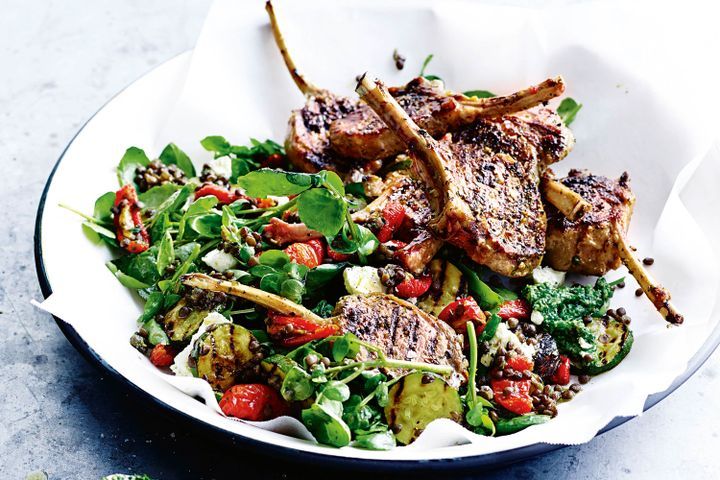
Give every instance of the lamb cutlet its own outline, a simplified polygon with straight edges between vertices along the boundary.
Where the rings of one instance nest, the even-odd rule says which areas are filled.
[[[436,192],[431,201],[434,217],[429,226],[435,235],[465,250],[470,258],[503,275],[516,277],[528,275],[540,262],[544,253],[546,220],[539,190],[538,158],[562,158],[565,153],[561,141],[548,142],[544,137],[526,134],[534,128],[517,117],[504,117],[501,121],[481,120],[437,141],[427,132],[419,128],[390,95],[385,87],[363,76],[358,85],[357,92],[407,145],[417,176],[425,181]],[[546,151],[547,145],[552,145],[552,150]]]
[[[670,293],[652,278],[635,256],[626,238],[635,199],[629,186],[627,173],[623,173],[619,179],[615,180],[592,174],[587,171],[571,170],[568,175],[559,182],[581,196],[591,205],[591,209],[578,219],[570,220],[552,205],[546,205],[548,216],[547,243],[545,263],[558,270],[600,276],[625,264],[644,292],[662,316],[670,323],[680,324],[685,320],[670,301]]]
[[[284,298],[235,281],[221,280],[203,274],[193,273],[183,277],[183,285],[233,295],[250,301],[283,315],[296,316],[321,324],[337,324],[339,334],[350,332],[363,341],[379,347],[388,358],[450,366],[453,373],[445,380],[456,388],[466,381],[467,361],[463,353],[463,337],[459,335],[446,323],[424,312],[415,306],[394,296],[385,294],[351,295],[340,298],[331,318],[322,318],[304,307]],[[399,376],[403,371],[394,370],[386,372],[392,376]],[[370,358],[373,354],[361,351],[361,357]]]
[[[472,123],[482,118],[490,118],[523,111],[544,103],[562,94],[565,88],[562,77],[551,78],[539,84],[506,96],[482,99],[471,99],[464,95],[446,91],[441,81],[429,81],[419,76],[403,87],[392,87],[388,90],[414,122],[433,136],[437,138],[448,132]],[[332,122],[329,132],[332,149],[341,155],[348,158],[371,160],[388,157],[404,152],[405,145],[372,110],[368,105],[361,104],[353,112],[336,119]]]

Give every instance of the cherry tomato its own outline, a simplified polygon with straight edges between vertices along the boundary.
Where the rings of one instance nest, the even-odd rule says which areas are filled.
[[[501,305],[497,314],[503,319],[507,320],[508,318],[526,319],[530,317],[531,310],[530,306],[526,300],[519,298],[515,300],[507,301]]]
[[[311,341],[321,339],[336,334],[339,329],[338,325],[331,322],[321,324],[301,317],[281,315],[273,312],[268,313],[267,329],[268,335],[276,342],[285,347],[294,347],[302,345]]]
[[[343,262],[348,260],[353,256],[350,254],[346,254],[338,252],[334,250],[330,247],[328,247],[327,250],[327,255],[332,261],[337,262]]]
[[[417,297],[427,292],[432,283],[432,279],[429,275],[416,278],[412,277],[408,277],[395,287],[395,290],[398,296],[402,298],[412,298]]]
[[[527,370],[532,371],[534,367],[534,362],[526,357],[522,356],[516,356],[512,357],[507,357],[506,364],[517,371],[522,372]]]
[[[494,395],[494,400],[501,406],[507,410],[518,415],[522,415],[530,412],[534,409],[530,392],[531,380],[491,380],[491,385]]]
[[[294,243],[285,248],[284,251],[290,258],[293,262],[307,266],[309,268],[314,268],[321,264],[324,257],[324,247],[323,242],[317,239],[314,239],[307,242],[300,242]]]
[[[276,390],[264,384],[240,384],[233,386],[224,393],[219,405],[225,415],[247,420],[256,421],[269,420],[289,413],[289,406]]]
[[[560,362],[557,369],[551,378],[552,383],[559,385],[567,385],[570,381],[570,360],[567,356],[561,355],[560,358]]]
[[[406,215],[405,209],[403,205],[397,202],[389,201],[384,207],[382,213],[384,224],[379,231],[377,235],[378,240],[383,243],[391,239],[400,226],[401,226]]]
[[[463,297],[449,304],[442,310],[438,316],[439,319],[444,321],[450,325],[457,333],[465,333],[467,329],[466,322],[471,321],[475,326],[476,334],[480,333],[484,330],[486,322],[486,317],[483,311],[472,297]]]
[[[283,155],[275,153],[270,155],[266,158],[260,162],[262,167],[267,168],[272,168],[276,169],[279,168],[283,168],[287,166],[286,163],[285,158]]]
[[[195,199],[208,196],[214,196],[218,199],[218,203],[222,205],[230,204],[243,197],[227,189],[215,184],[205,184],[196,191],[194,195]]]
[[[167,367],[173,364],[174,358],[176,353],[172,347],[166,345],[158,344],[153,349],[150,354],[150,360],[152,364],[158,367]]]

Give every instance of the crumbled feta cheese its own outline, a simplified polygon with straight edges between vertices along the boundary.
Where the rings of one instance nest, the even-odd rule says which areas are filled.
[[[554,286],[558,286],[564,283],[565,277],[565,272],[558,271],[553,269],[549,267],[538,267],[533,270],[532,275],[533,281],[537,284],[544,283],[548,283]]]
[[[345,286],[349,293],[354,294],[385,293],[387,288],[382,284],[377,268],[366,266],[364,267],[352,267],[344,270],[343,275]]]
[[[578,341],[578,342],[580,346],[583,350],[587,350],[591,348],[592,346],[592,344],[591,344],[584,339],[585,338],[580,337]]]
[[[210,312],[204,319],[199,329],[192,337],[188,345],[176,355],[173,365],[169,368],[178,376],[194,376],[189,366],[189,357],[196,341],[211,325],[225,323],[230,323],[229,320],[219,313],[217,312]]]
[[[208,165],[215,175],[229,179],[232,177],[232,162],[231,158],[227,157],[220,157],[222,158],[215,159],[207,163]]]
[[[210,251],[206,255],[202,257],[203,262],[209,266],[209,267],[218,272],[224,272],[236,266],[239,262],[232,255],[222,250],[215,249]]]
[[[488,368],[491,365],[497,351],[501,347],[509,349],[519,348],[522,351],[523,355],[531,359],[535,356],[535,348],[532,346],[521,342],[517,336],[509,329],[505,323],[500,323],[497,328],[494,337],[490,340],[488,352],[483,355],[480,359],[480,363]]]
[[[530,317],[530,321],[536,325],[539,325],[543,323],[544,319],[543,315],[540,311],[534,310],[533,310]]]

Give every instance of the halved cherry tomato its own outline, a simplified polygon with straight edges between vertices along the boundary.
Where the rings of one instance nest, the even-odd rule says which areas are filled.
[[[449,304],[442,310],[438,316],[439,319],[444,321],[450,325],[457,333],[465,333],[467,329],[466,322],[471,321],[475,326],[476,334],[480,333],[484,330],[486,322],[486,317],[483,311],[472,297],[463,297]]]
[[[353,256],[350,254],[346,254],[338,252],[334,250],[330,247],[328,245],[327,251],[327,255],[332,261],[337,262],[343,262],[348,260]]]
[[[290,258],[293,262],[307,266],[309,268],[314,268],[321,264],[324,257],[324,247],[323,242],[317,239],[314,239],[307,242],[300,242],[294,243],[285,248],[284,251]]]
[[[260,161],[262,167],[267,168],[272,168],[276,169],[279,168],[283,168],[287,166],[286,163],[285,158],[283,155],[275,153],[268,156],[264,159]]]
[[[494,400],[500,405],[507,410],[518,415],[522,415],[530,412],[534,409],[530,394],[531,380],[491,380],[491,385],[494,395]]]
[[[288,404],[275,389],[263,384],[241,384],[233,386],[224,393],[219,405],[225,415],[247,420],[256,421],[267,420],[288,414],[290,409]]]
[[[570,381],[570,360],[567,356],[561,355],[560,358],[560,362],[557,369],[551,378],[551,382],[558,385],[567,385]]]
[[[267,329],[268,335],[276,342],[285,347],[294,347],[302,345],[311,341],[321,339],[335,334],[339,331],[339,326],[329,321],[321,324],[311,320],[296,316],[287,316],[271,312],[268,314]]]
[[[406,213],[404,206],[398,202],[390,201],[383,207],[382,215],[384,223],[377,235],[378,240],[383,243],[391,239],[402,224],[404,219],[405,219]]]
[[[532,371],[534,367],[534,362],[526,357],[522,356],[516,356],[512,357],[507,357],[506,361],[507,365],[517,371],[522,372],[527,370]]]
[[[244,197],[216,184],[205,184],[196,191],[194,195],[195,199],[208,196],[214,196],[218,199],[218,203],[222,205],[230,204]]]
[[[127,184],[117,191],[114,203],[114,223],[116,230],[116,238],[121,248],[125,249],[131,253],[138,254],[148,249],[150,245],[150,237],[144,225],[140,215],[140,208],[136,191],[133,185]]]
[[[507,301],[501,305],[497,314],[501,318],[506,320],[510,318],[525,319],[530,318],[531,308],[528,302],[524,299],[518,298],[518,299]]]
[[[398,296],[402,298],[412,298],[417,297],[427,292],[432,283],[432,279],[429,275],[416,278],[412,277],[408,277],[395,287],[395,290]]]
[[[158,367],[167,367],[173,364],[174,358],[176,353],[172,347],[166,345],[158,344],[153,349],[150,354],[150,360],[152,364]]]

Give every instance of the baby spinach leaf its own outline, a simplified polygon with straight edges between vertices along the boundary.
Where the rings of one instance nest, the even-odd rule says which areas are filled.
[[[276,196],[285,196],[299,194],[312,187],[316,187],[321,186],[325,179],[325,175],[289,172],[264,168],[249,173],[238,179],[237,184],[246,191],[247,195],[251,197],[259,197],[264,198],[269,195]]]
[[[545,423],[549,421],[551,417],[547,415],[526,414],[510,419],[499,419],[496,426],[498,435],[505,435],[514,433],[530,426]]]
[[[155,220],[150,230],[151,241],[153,244],[159,242],[162,238],[165,232],[169,227],[170,220],[168,212],[162,212]]]
[[[557,112],[567,127],[574,121],[577,114],[582,107],[582,104],[576,102],[573,98],[568,97],[563,99],[557,109]]]
[[[496,94],[486,90],[471,90],[469,91],[463,92],[463,95],[470,97],[485,98],[489,98],[496,97]]]
[[[120,282],[124,286],[131,289],[141,289],[148,288],[151,286],[119,270],[117,266],[110,261],[106,263],[107,268],[111,271]]]
[[[150,162],[147,156],[143,150],[136,147],[129,147],[126,151],[119,163],[117,170],[117,177],[120,185],[131,184],[137,188],[137,186],[134,182],[135,170],[141,166],[147,166]]]
[[[187,184],[174,192],[159,205],[149,223],[152,225],[160,215],[164,212],[171,214],[181,209],[189,199],[195,188],[194,184]]]
[[[346,268],[348,264],[345,262],[340,263],[334,263],[322,264],[308,271],[305,277],[306,286],[307,290],[311,293],[326,285]]]
[[[116,240],[115,233],[107,228],[99,224],[85,220],[82,223],[82,227],[88,237],[94,242],[104,241],[114,247],[118,247]]]
[[[190,228],[202,237],[213,238],[219,237],[221,233],[222,223],[222,215],[215,212],[208,213],[194,216],[187,223]]]
[[[181,218],[178,228],[178,239],[183,239],[186,227],[188,221],[199,215],[209,213],[218,202],[217,197],[211,195],[211,196],[202,197],[191,203]]]
[[[312,189],[304,192],[297,198],[298,213],[300,218],[310,229],[318,231],[328,237],[334,237],[340,230],[345,222],[346,212],[346,202],[341,198],[324,189]]]
[[[354,447],[372,450],[392,450],[396,445],[395,438],[391,431],[385,430],[386,431],[362,435],[358,435],[353,443]]]
[[[231,145],[224,137],[220,136],[209,136],[200,141],[202,147],[206,150],[214,153],[216,158],[228,155],[230,153]]]
[[[99,223],[105,224],[109,226],[113,224],[111,210],[114,205],[116,195],[115,192],[107,192],[99,197],[95,202],[93,216],[95,220]]]
[[[153,318],[160,312],[164,305],[165,297],[162,292],[157,291],[150,293],[145,303],[143,312],[139,318],[138,321],[142,323]]]
[[[159,158],[165,165],[176,165],[184,172],[187,177],[191,178],[196,176],[195,168],[191,160],[186,153],[173,143],[169,143],[162,151]]]
[[[133,288],[146,288],[156,282],[159,277],[156,264],[157,260],[157,246],[152,246],[147,250],[139,254],[129,254],[107,263],[112,265],[119,271],[133,278],[146,285],[145,287],[130,287]],[[107,266],[115,273],[110,265]]]
[[[138,196],[139,200],[144,204],[145,208],[154,210],[161,206],[164,202],[178,190],[182,187],[174,184],[166,183],[168,184],[159,185],[151,188],[145,192],[140,193]]]
[[[166,230],[159,245],[158,250],[157,263],[156,263],[158,272],[161,276],[165,272],[166,268],[175,260],[175,253],[173,240],[169,230]]]

